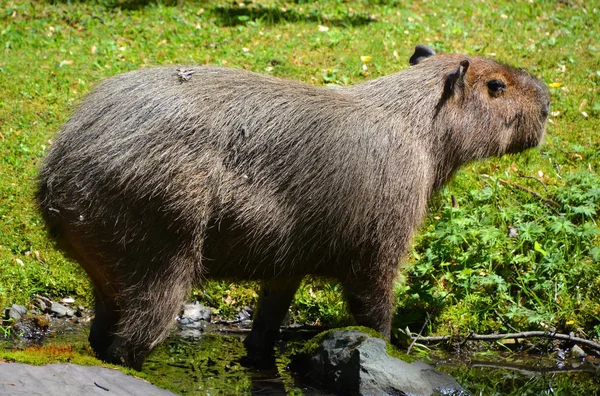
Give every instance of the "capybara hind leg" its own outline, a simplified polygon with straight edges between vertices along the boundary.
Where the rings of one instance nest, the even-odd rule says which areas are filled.
[[[381,279],[373,284],[363,281],[361,282],[356,280],[343,282],[346,296],[350,310],[355,319],[357,325],[371,328],[377,331],[390,340],[391,321],[393,308],[392,293],[392,280],[384,280]]]
[[[251,332],[244,342],[248,353],[249,362],[253,364],[267,365],[272,362],[273,348],[278,337],[280,327],[288,311],[289,306],[303,277],[286,277],[265,281],[261,286],[261,293],[258,303],[258,307],[253,319],[253,324]]]
[[[149,281],[146,276],[138,282],[127,294],[121,302],[120,311],[121,315],[118,325],[117,335],[110,350],[121,360],[117,363],[140,370],[144,361],[153,349],[166,338],[183,303],[191,287],[191,276],[187,274],[176,274],[175,269],[170,273],[165,273],[155,276]],[[178,263],[185,266],[190,263]]]
[[[119,313],[117,304],[111,297],[95,290],[95,316],[93,320],[89,336],[89,342],[97,357],[102,360],[109,362],[113,362],[114,358],[111,354],[110,348],[115,339],[115,333],[117,329],[117,323],[119,319]]]

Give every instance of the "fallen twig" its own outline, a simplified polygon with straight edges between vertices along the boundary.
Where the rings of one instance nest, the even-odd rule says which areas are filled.
[[[597,351],[600,351],[600,344],[592,341],[570,335],[564,334],[552,333],[541,331],[525,331],[525,332],[498,334],[479,335],[472,333],[466,337],[466,340],[479,341],[495,341],[505,339],[522,339],[538,337],[569,341],[587,346]],[[429,337],[411,337],[414,341],[418,340],[419,342],[430,343],[449,341],[458,337],[448,336],[431,336]]]
[[[566,366],[561,368],[539,367],[531,367],[523,365],[497,363],[473,361],[466,364],[472,368],[478,367],[518,371],[527,374],[550,374],[572,372],[585,372],[594,373],[593,367],[585,365],[578,367]]]
[[[523,175],[519,175],[519,177],[530,179],[534,180],[541,184],[545,191],[548,192],[548,189],[543,181],[538,178],[533,176]]]
[[[430,313],[426,312],[427,317],[420,330],[417,336],[418,337],[414,337],[412,342],[408,348],[407,350],[407,354],[410,354],[411,351],[417,341],[425,329],[431,318]],[[439,301],[437,303],[433,310],[432,314],[435,314],[438,309],[444,301],[450,294],[451,293],[446,293],[446,295]]]
[[[430,316],[428,312],[426,312],[427,317],[420,330],[417,336],[412,338],[412,341],[407,350],[407,354],[410,354],[411,351],[417,341],[418,340],[419,340],[421,335],[424,330],[430,319]]]
[[[109,391],[109,389],[105,387],[98,384],[99,383],[94,382],[94,385],[101,389],[105,391]]]
[[[528,193],[538,198],[548,205],[551,205],[555,207],[560,207],[560,204],[550,199],[542,197],[540,194],[532,190],[513,182],[510,182],[499,178],[498,181],[503,184],[507,185]]]
[[[509,322],[505,320],[503,316],[496,310],[494,310],[494,312],[500,319],[506,327],[507,327],[514,332],[519,332],[519,330],[518,330],[511,325],[510,324]],[[491,293],[488,293],[492,298]]]
[[[497,180],[502,184],[507,186],[512,187],[532,195],[539,199],[543,202],[552,210],[556,212],[556,208],[561,206],[560,204],[550,199],[544,197],[535,191],[534,191],[516,183],[512,182],[499,178]],[[485,174],[479,175],[484,178],[491,178],[490,176]]]

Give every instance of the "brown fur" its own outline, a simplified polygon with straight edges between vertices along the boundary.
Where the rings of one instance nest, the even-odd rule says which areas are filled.
[[[407,70],[348,88],[320,88],[238,70],[198,66],[186,68],[167,67],[131,72],[104,81],[86,98],[57,137],[41,169],[38,198],[43,215],[64,248],[78,260],[92,278],[97,297],[96,316],[89,339],[100,358],[138,368],[154,346],[164,339],[175,315],[191,287],[208,277],[263,280],[260,304],[247,345],[250,352],[259,356],[269,350],[302,276],[312,274],[336,278],[344,285],[346,297],[358,324],[372,327],[389,337],[392,308],[392,286],[401,257],[425,213],[429,199],[463,163],[476,159],[535,147],[542,137],[549,104],[546,86],[526,73],[483,58],[460,55],[436,55],[424,46]],[[505,89],[492,91],[491,80],[502,80]]]

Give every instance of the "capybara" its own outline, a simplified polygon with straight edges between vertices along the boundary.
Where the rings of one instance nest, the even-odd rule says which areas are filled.
[[[272,349],[278,330],[301,279],[309,274],[337,279],[343,286],[348,306],[357,323],[377,330],[389,338],[393,306],[392,284],[412,235],[426,213],[428,200],[462,164],[480,158],[518,152],[538,145],[544,133],[550,98],[544,84],[525,72],[481,57],[435,53],[430,47],[418,46],[407,70],[350,87],[324,88],[228,68],[201,66],[169,66],[129,72],[103,81],[86,97],[54,141],[41,168],[37,198],[44,217],[60,246],[83,266],[95,288],[96,310],[89,341],[99,358],[139,369],[150,351],[164,339],[190,289],[205,279],[262,280],[261,296],[251,332],[246,341],[249,356],[266,356]]]

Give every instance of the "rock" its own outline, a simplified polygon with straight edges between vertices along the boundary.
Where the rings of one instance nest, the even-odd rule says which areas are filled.
[[[238,312],[237,317],[238,321],[243,322],[252,320],[253,314],[253,309],[249,306],[245,306],[243,309]]]
[[[48,307],[46,303],[40,298],[36,298],[32,301],[34,306],[35,307],[36,307],[40,313],[44,313],[47,311]]]
[[[328,333],[311,360],[310,376],[312,380],[325,386],[326,390],[345,395],[447,395],[464,396],[469,394],[453,378],[434,369],[429,365],[419,362],[408,363],[387,354],[385,341],[356,330],[342,330]]]
[[[68,308],[61,304],[60,303],[52,302],[51,306],[50,307],[50,311],[58,317],[62,317],[66,316],[69,310]]]
[[[64,304],[71,304],[75,302],[75,299],[74,299],[70,297],[64,297],[66,298],[62,298],[61,301]]]
[[[193,303],[188,303],[184,304],[183,308],[183,312],[179,320],[186,318],[194,322],[202,320],[205,321],[210,321],[211,317],[210,308],[206,307],[198,302],[197,301]]]
[[[37,296],[33,301],[33,304],[38,307],[41,312],[43,313],[47,312],[52,303],[49,299],[46,298],[41,296]]]
[[[571,355],[576,358],[584,358],[588,355],[587,354],[582,348],[577,345],[574,345],[571,349]]]
[[[9,310],[8,315],[9,319],[13,319],[17,320],[19,319],[27,313],[27,308],[24,306],[13,304]]]
[[[32,366],[24,364],[0,362],[0,395],[33,395],[56,396],[81,395],[124,395],[164,396],[175,395],[171,392],[157,387],[141,379],[126,375],[117,370],[101,367],[90,367],[71,364],[54,364],[42,366]]]

